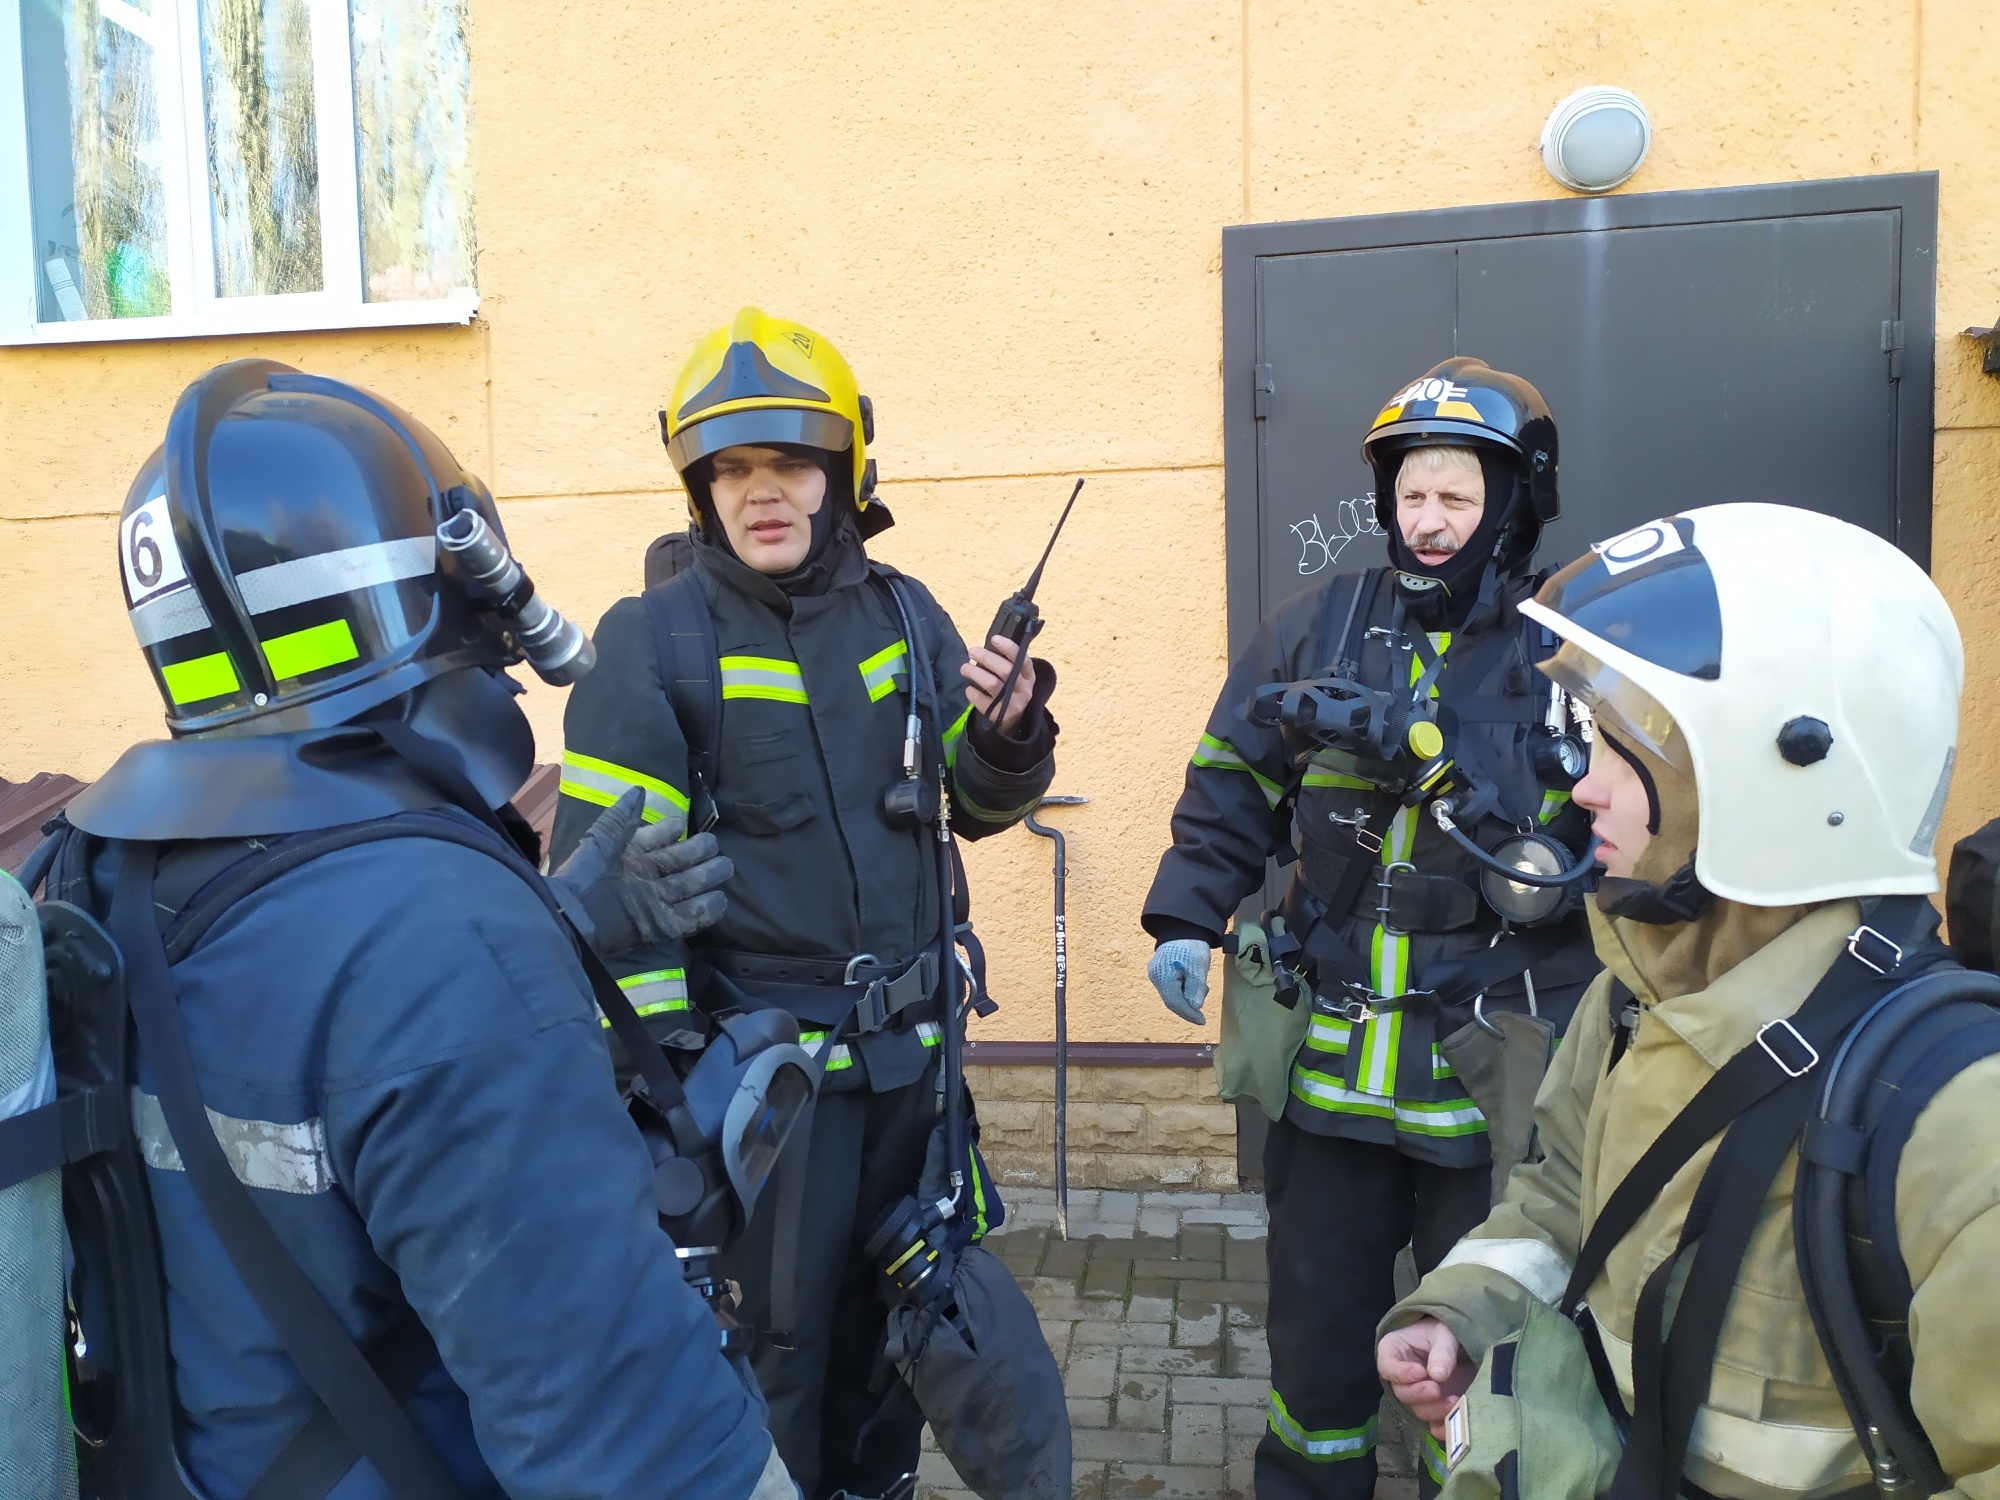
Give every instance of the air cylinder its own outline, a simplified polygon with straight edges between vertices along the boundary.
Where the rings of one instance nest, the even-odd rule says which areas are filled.
[[[0,1191],[0,1412],[0,1495],[19,1500],[75,1500],[77,1489],[74,1442],[65,1399],[63,1238],[59,1170],[51,1170]],[[43,947],[35,908],[27,893],[11,876],[0,870],[0,1120],[55,1102],[57,1086],[49,1039]]]

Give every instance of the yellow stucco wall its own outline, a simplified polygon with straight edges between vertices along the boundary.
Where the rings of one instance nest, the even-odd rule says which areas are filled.
[[[377,387],[430,422],[501,495],[518,549],[552,599],[587,621],[637,583],[640,547],[682,514],[651,415],[685,347],[746,300],[810,322],[841,344],[877,403],[884,495],[902,521],[877,550],[930,581],[964,627],[976,630],[1028,567],[1074,473],[1092,477],[1042,596],[1051,624],[1041,647],[1063,671],[1060,789],[1093,798],[1070,813],[1073,1034],[1091,1039],[1191,1039],[1146,987],[1137,915],[1188,751],[1223,667],[1220,231],[1222,225],[1555,196],[1535,144],[1555,100],[1583,83],[1621,83],[1645,99],[1656,127],[1652,156],[1624,192],[1920,170],[1941,172],[1936,571],[1965,628],[1972,684],[1949,840],[2000,806],[2000,614],[1991,490],[2000,474],[2000,388],[1954,331],[2000,314],[2000,22],[1980,0],[1825,1],[1468,0],[1173,0],[906,5],[860,0],[677,7],[472,0],[481,319],[469,328],[0,351],[0,775],[100,771],[127,741],[158,732],[158,708],[118,607],[109,520],[183,383],[214,361],[261,353]],[[983,1035],[1047,1037],[1048,848],[1018,831],[972,852],[978,911],[1007,1007]],[[559,746],[560,695],[537,685],[528,700],[548,759]]]

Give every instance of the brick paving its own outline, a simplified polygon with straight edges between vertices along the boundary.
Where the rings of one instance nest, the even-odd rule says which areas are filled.
[[[1252,1454],[1266,1426],[1269,1362],[1263,1334],[1267,1299],[1263,1198],[1253,1193],[1071,1191],[1068,1241],[1055,1238],[1052,1190],[1009,1188],[1007,1225],[985,1243],[1009,1266],[1031,1297],[1064,1375],[1074,1439],[1075,1500],[1251,1500]],[[1414,1500],[1407,1420],[1385,1406],[1377,1500]],[[921,1500],[971,1500],[947,1462],[927,1444],[919,1476]]]

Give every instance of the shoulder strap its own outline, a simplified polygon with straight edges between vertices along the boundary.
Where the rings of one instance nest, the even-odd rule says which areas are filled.
[[[1359,652],[1354,630],[1357,622],[1365,629],[1387,568],[1376,568],[1338,580],[1328,586],[1316,627],[1314,657],[1324,670],[1338,677],[1350,677],[1358,670]],[[1345,593],[1345,607],[1338,630],[1334,628],[1335,613]],[[1351,587],[1344,591],[1338,586],[1341,581],[1351,581]]]
[[[708,829],[716,819],[712,780],[720,763],[722,704],[719,636],[697,573],[690,567],[646,590],[642,597],[653,626],[661,678],[674,713],[688,746],[690,778],[690,832]]]

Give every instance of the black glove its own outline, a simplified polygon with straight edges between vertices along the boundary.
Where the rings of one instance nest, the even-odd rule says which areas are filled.
[[[643,825],[644,792],[634,787],[600,815],[564,864],[549,878],[564,906],[585,930],[585,936],[602,956],[690,936],[718,922],[728,908],[721,887],[734,875],[733,865],[710,832],[683,839],[684,815],[673,809],[652,825]]]

